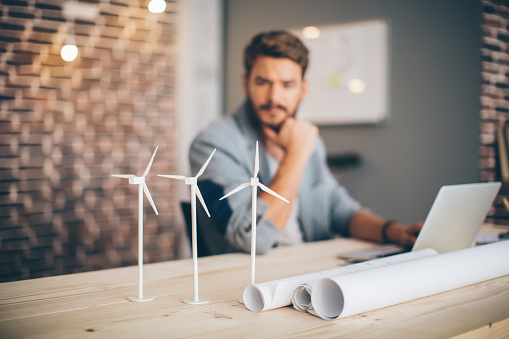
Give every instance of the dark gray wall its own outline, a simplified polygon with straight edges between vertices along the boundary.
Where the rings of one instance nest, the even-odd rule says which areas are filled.
[[[331,23],[378,17],[388,18],[391,26],[390,93],[390,120],[380,126],[321,127],[321,134],[326,143],[329,153],[358,152],[363,161],[361,166],[339,174],[340,180],[363,205],[385,216],[408,222],[424,219],[440,186],[446,184],[478,182],[478,161],[479,127],[481,6],[478,0],[229,0],[225,3],[226,17],[226,91],[225,104],[227,112],[233,111],[244,99],[240,78],[242,70],[241,51],[252,36],[262,30]]]

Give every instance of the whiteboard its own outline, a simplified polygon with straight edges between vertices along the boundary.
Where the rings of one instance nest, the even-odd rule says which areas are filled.
[[[301,38],[310,51],[309,64],[306,74],[309,89],[307,97],[300,103],[299,117],[320,125],[361,124],[374,124],[382,122],[388,118],[388,23],[384,18],[318,26],[319,38],[305,38],[302,28],[289,30]]]

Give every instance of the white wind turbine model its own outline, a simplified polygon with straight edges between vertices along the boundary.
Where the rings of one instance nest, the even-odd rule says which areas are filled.
[[[201,304],[208,303],[209,299],[200,299],[199,296],[198,279],[197,246],[197,237],[196,214],[196,196],[197,196],[206,212],[210,218],[210,215],[197,184],[197,178],[201,176],[205,170],[214,154],[216,150],[215,148],[195,177],[186,177],[182,175],[157,175],[163,177],[180,180],[184,180],[186,185],[189,185],[191,189],[191,208],[192,230],[192,244],[193,260],[194,282],[194,299],[184,299],[183,302],[189,304]]]
[[[145,296],[143,294],[143,192],[146,195],[152,207],[157,215],[159,214],[145,181],[145,177],[148,175],[158,148],[157,146],[153,154],[145,171],[141,177],[134,175],[112,174],[113,177],[125,178],[129,179],[129,184],[137,184],[139,187],[139,195],[138,199],[139,203],[138,210],[139,217],[138,228],[138,271],[139,293],[137,297],[127,297],[131,301],[150,301],[154,299],[153,297]]]
[[[219,199],[221,200],[229,196],[238,192],[247,187],[251,186],[252,190],[252,226],[251,235],[252,233],[251,242],[251,284],[255,284],[255,268],[256,246],[256,221],[257,199],[257,188],[260,187],[264,191],[288,203],[290,202],[266,186],[259,182],[258,174],[259,170],[259,161],[258,142],[257,140],[256,145],[255,163],[254,172],[253,176],[250,181],[242,184],[221,198]]]

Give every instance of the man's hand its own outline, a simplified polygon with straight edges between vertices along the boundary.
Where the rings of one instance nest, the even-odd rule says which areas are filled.
[[[288,156],[296,157],[307,161],[314,151],[318,137],[318,128],[314,125],[308,122],[295,118],[291,117],[286,119],[278,133],[266,126],[263,126],[263,132],[267,139],[268,143],[272,142],[282,149],[285,157]]]
[[[423,224],[422,222],[418,222],[408,225],[397,223],[390,225],[387,230],[387,234],[390,241],[395,243],[402,247],[406,248],[410,247],[414,244],[419,233],[422,228]]]
[[[297,196],[304,169],[308,160],[311,156],[315,149],[318,136],[318,128],[312,124],[292,117],[286,119],[278,132],[268,127],[264,126],[262,131],[265,137],[264,142],[265,149],[267,153],[273,155],[279,162],[279,168],[272,181],[269,187],[290,201],[290,205],[264,192],[260,193],[259,197],[266,202],[269,206],[268,210],[265,216],[266,221],[272,219],[276,227],[280,229],[284,229],[292,208],[294,201]]]

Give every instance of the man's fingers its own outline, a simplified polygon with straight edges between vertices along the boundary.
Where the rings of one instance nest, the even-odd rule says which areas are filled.
[[[409,231],[414,235],[418,235],[420,232],[422,228],[423,224],[422,222],[418,222],[411,225],[410,224]]]
[[[265,136],[269,139],[275,142],[277,142],[277,134],[274,130],[269,127],[265,126],[262,126],[262,129]]]
[[[417,237],[406,234],[400,241],[399,245],[403,247],[408,247],[412,246],[415,242]]]

